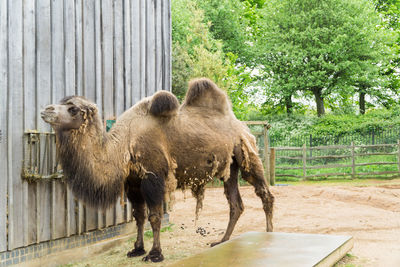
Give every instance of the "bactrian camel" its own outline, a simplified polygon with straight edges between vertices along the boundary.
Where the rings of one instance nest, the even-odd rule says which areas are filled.
[[[163,213],[163,203],[176,188],[188,188],[197,199],[196,216],[201,208],[204,195],[205,185],[213,179],[220,179],[224,184],[224,192],[229,203],[230,213],[228,226],[222,239],[214,245],[228,240],[244,208],[238,188],[238,175],[239,169],[243,179],[254,186],[256,195],[261,199],[266,218],[266,231],[272,231],[273,197],[264,179],[262,163],[258,155],[255,139],[247,127],[234,116],[226,93],[220,89],[208,78],[191,80],[184,102],[180,106],[176,96],[166,91],[160,91],[149,97],[145,98],[123,113],[109,132],[105,131],[99,112],[95,104],[80,96],[72,96],[62,99],[59,104],[48,105],[41,113],[43,119],[52,126],[56,134],[58,154],[67,183],[77,197],[92,207],[106,208],[115,203],[124,187],[133,208],[133,215],[137,224],[137,239],[132,250],[127,255],[133,257],[145,254],[143,238],[146,212],[153,231],[153,246],[143,260],[157,262],[163,260],[160,238],[161,221]]]

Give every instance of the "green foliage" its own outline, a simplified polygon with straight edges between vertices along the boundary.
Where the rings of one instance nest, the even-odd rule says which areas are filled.
[[[314,0],[272,0],[265,3],[263,10],[263,18],[260,22],[260,33],[253,53],[259,60],[260,65],[264,71],[263,78],[266,83],[267,92],[272,98],[285,99],[279,103],[284,103],[290,108],[291,97],[308,97],[315,96],[319,115],[324,113],[324,99],[330,97],[334,99],[351,97],[357,89],[370,88],[376,86],[381,64],[385,59],[388,52],[385,43],[390,36],[382,30],[378,30],[376,26],[380,21],[371,4],[365,0],[328,0],[324,1]],[[373,95],[374,91],[370,90],[366,93]]]
[[[186,92],[188,80],[197,77],[207,77],[214,80],[218,85],[226,78],[227,69],[222,48],[222,43],[214,39],[209,31],[210,24],[204,23],[204,11],[198,8],[195,2],[187,0],[173,0],[172,4],[172,90],[181,100]]]

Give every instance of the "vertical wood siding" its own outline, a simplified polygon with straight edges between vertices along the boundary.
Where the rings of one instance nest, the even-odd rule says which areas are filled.
[[[69,236],[126,222],[132,220],[131,205],[123,200],[117,202],[115,206],[105,211],[99,211],[86,206],[81,202],[76,200],[73,194],[61,180],[26,182],[21,176],[24,156],[27,152],[24,141],[24,132],[28,130],[47,132],[52,129],[40,119],[40,110],[48,104],[56,102],[68,95],[83,95],[97,104],[105,119],[109,119],[117,116],[141,99],[159,90],[170,90],[171,82],[171,47],[170,1],[157,0],[2,0],[0,6],[0,77],[0,252],[50,240]],[[55,148],[43,142],[40,149],[50,149],[55,161]],[[44,169],[49,167],[43,164]]]

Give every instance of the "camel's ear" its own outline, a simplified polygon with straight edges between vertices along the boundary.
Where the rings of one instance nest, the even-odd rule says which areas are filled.
[[[91,117],[97,113],[97,109],[98,110],[96,105],[92,103],[88,103],[90,104],[86,104],[84,108],[86,115],[86,116],[90,118]]]
[[[151,100],[149,111],[152,115],[157,116],[167,117],[175,115],[178,109],[179,105],[179,103],[177,99],[172,93],[165,91],[160,91],[153,95],[152,99]]]

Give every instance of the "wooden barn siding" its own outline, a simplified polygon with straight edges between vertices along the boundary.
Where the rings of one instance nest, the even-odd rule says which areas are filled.
[[[27,149],[24,145],[23,132],[32,129],[36,129],[42,132],[51,131],[50,127],[40,119],[40,110],[48,104],[59,101],[62,97],[73,94],[82,95],[96,102],[105,119],[116,117],[142,98],[160,90],[170,90],[171,82],[171,48],[170,0],[38,0],[34,1],[20,0],[2,0],[0,4],[0,55],[0,185],[0,252],[45,241],[64,237],[125,222],[132,220],[131,204],[126,202],[126,195],[107,211],[99,211],[77,202],[72,193],[61,180],[30,182],[21,179],[22,161]],[[54,161],[55,153],[54,146],[51,151]],[[42,142],[41,149],[45,149],[46,143]]]

